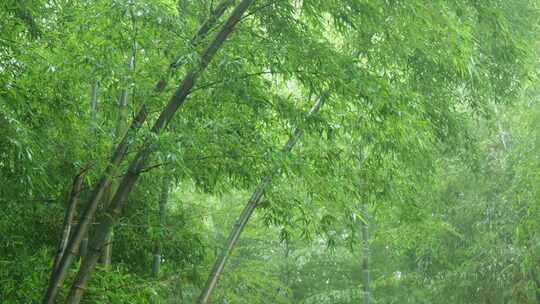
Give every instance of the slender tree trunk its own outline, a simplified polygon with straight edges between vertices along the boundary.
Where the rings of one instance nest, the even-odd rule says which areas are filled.
[[[107,167],[104,173],[100,178],[91,195],[79,222],[73,234],[68,243],[66,251],[59,263],[57,270],[52,273],[48,288],[43,299],[43,303],[47,303],[52,304],[58,292],[60,286],[67,273],[68,268],[74,260],[79,246],[83,237],[87,234],[88,229],[92,222],[96,208],[103,195],[103,190],[111,183],[111,178],[115,173],[124,156],[129,144],[129,140],[134,137],[133,133],[137,132],[147,115],[146,107],[143,106],[132,122],[130,128],[114,151]]]
[[[370,304],[370,291],[369,287],[370,283],[369,268],[369,219],[368,208],[367,203],[363,205],[363,211],[364,221],[362,221],[362,243],[363,247],[362,264],[363,293],[363,304]]]
[[[57,268],[60,261],[65,252],[70,235],[74,217],[78,203],[83,179],[83,176],[86,169],[84,168],[79,171],[79,172],[74,178],[71,190],[65,212],[64,217],[63,228],[61,237],[58,246],[56,255],[54,260],[53,267],[53,271]]]
[[[127,83],[127,77],[124,77],[124,88],[119,99],[118,106],[117,124],[115,130],[114,138],[114,142],[118,141],[125,132],[128,126],[127,122],[129,111],[128,102],[129,92],[129,88]],[[111,229],[109,234],[106,239],[101,258],[101,262],[106,269],[110,268],[112,256],[113,243],[114,235],[114,230]],[[116,184],[113,179],[111,184],[105,191],[104,199],[105,203],[105,207],[109,205],[112,194],[112,190],[116,188]],[[133,54],[129,61],[129,69],[131,72],[134,68],[134,61],[135,59]]]
[[[95,81],[92,85],[91,92],[91,114],[92,132],[95,139],[97,134],[96,130],[97,124],[97,99],[98,87],[98,83],[99,82]],[[87,254],[88,244],[88,232],[86,232],[83,237],[81,241],[80,245],[78,245],[79,249],[79,254],[82,259]]]
[[[169,194],[169,190],[171,182],[171,178],[170,175],[164,175],[163,179],[159,201],[159,225],[162,230],[164,226],[166,218],[166,207],[168,199]],[[156,278],[159,276],[162,254],[162,240],[159,236],[155,245],[153,256],[152,269],[152,276]]]
[[[91,241],[89,253],[84,260],[72,286],[69,294],[66,303],[79,303],[88,280],[96,265],[102,247],[111,228],[120,215],[124,202],[131,191],[138,178],[147,158],[151,152],[156,136],[151,134],[146,137],[145,141],[123,177],[109,207],[105,212],[104,218],[96,229],[96,234]],[[247,9],[254,0],[242,0],[234,9],[229,17],[214,38],[203,52],[198,66],[189,71],[163,111],[161,113],[151,130],[155,134],[159,134],[162,129],[166,127],[180,106],[182,106],[201,73],[204,71],[220,47],[230,34]]]
[[[86,235],[92,218],[103,193],[104,188],[110,181],[111,171],[117,167],[121,162],[133,138],[132,134],[128,133],[116,148],[111,161],[109,165],[94,188],[93,193],[88,202],[85,211],[86,215],[76,228],[73,239],[68,242],[68,254],[63,257],[58,268],[58,272],[53,272],[49,281],[48,287],[43,298],[42,303],[50,304],[54,303],[55,299],[69,268],[73,261],[71,254],[81,243],[84,234]],[[224,0],[225,6],[218,6],[222,9],[213,13],[210,19],[213,22],[206,22],[194,37],[193,41],[198,42],[205,38],[210,29],[226,10],[234,1]],[[147,113],[146,106],[144,103],[136,116],[141,119],[135,119],[136,123],[136,130],[145,121]],[[156,85],[155,89],[158,94],[166,88],[166,81],[160,80]],[[211,50],[205,53],[211,53]],[[238,22],[239,19],[234,22]]]
[[[203,304],[207,303],[216,284],[222,272],[226,262],[230,255],[239,237],[264,193],[265,189],[270,182],[274,174],[278,171],[276,167],[273,167],[262,179],[251,196],[232,229],[220,255],[216,260],[204,288],[199,296],[198,303]],[[282,149],[282,154],[288,154],[304,132],[297,127]],[[310,116],[319,111],[319,110],[327,96],[327,94],[325,94],[317,99],[315,103],[308,113],[308,116]]]
[[[159,209],[158,213],[160,229],[162,233],[165,224],[166,216],[166,207],[168,199],[171,180],[171,177],[166,172],[162,179],[161,191],[159,199]],[[160,270],[162,255],[162,237],[158,236],[156,241],[154,245],[154,249],[152,263],[151,273],[152,277],[158,279]],[[153,304],[158,302],[158,294],[153,294],[150,299],[150,303]],[[180,279],[179,282],[180,285]]]
[[[291,257],[291,253],[292,251],[289,244],[289,240],[285,240],[284,256],[284,260],[285,262],[284,267],[282,270],[283,275],[282,282],[283,280],[283,285],[287,287],[283,290],[280,286],[278,289],[278,293],[279,293],[284,297],[288,297],[289,295],[288,291],[288,287],[290,287],[292,272],[291,261],[290,263]]]
[[[93,124],[94,134],[95,132],[95,127],[97,116],[97,94],[98,86],[97,82],[95,82],[92,84],[91,93],[91,119]]]

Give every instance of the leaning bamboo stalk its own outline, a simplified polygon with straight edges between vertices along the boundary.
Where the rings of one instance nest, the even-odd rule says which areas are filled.
[[[209,17],[206,20],[200,27],[196,34],[191,38],[191,44],[196,47],[207,35],[211,29],[228,8],[234,4],[236,0],[222,0],[211,13]],[[181,56],[172,61],[169,65],[165,74],[162,79],[158,81],[155,87],[155,92],[162,92],[165,88],[167,84],[167,80],[171,73],[182,64]]]
[[[166,127],[180,106],[182,106],[201,73],[208,65],[216,53],[234,29],[235,26],[254,0],[242,0],[234,9],[226,21],[202,54],[199,66],[192,69],[188,72],[184,79],[171,98],[168,104],[161,113],[151,130],[154,135],[147,136],[143,145],[130,165],[122,179],[109,206],[105,211],[104,219],[96,229],[96,233],[91,242],[89,252],[87,257],[85,257],[69,293],[66,303],[79,303],[86,287],[87,282],[96,265],[102,247],[107,235],[120,215],[123,205],[137,180],[147,158],[151,152],[156,135],[160,133],[162,129]]]
[[[116,148],[104,173],[99,180],[91,195],[89,200],[78,224],[73,234],[68,243],[65,253],[60,260],[57,268],[52,274],[48,288],[43,299],[43,303],[47,303],[52,304],[58,292],[60,286],[67,273],[68,268],[74,260],[76,256],[78,247],[88,230],[93,218],[99,202],[103,195],[104,191],[111,182],[112,178],[125,155],[131,140],[146,118],[148,112],[144,105],[132,122],[130,128],[125,134],[122,140]]]
[[[61,285],[67,274],[67,271],[73,261],[72,256],[81,242],[80,235],[86,235],[91,221],[93,219],[97,206],[103,195],[103,191],[111,183],[112,169],[116,168],[122,161],[125,154],[133,139],[129,131],[124,138],[117,146],[108,167],[96,185],[88,202],[84,215],[76,229],[74,236],[68,243],[68,254],[63,257],[57,270],[52,272],[50,280],[42,302],[44,304],[53,304]],[[206,37],[210,29],[226,10],[235,1],[223,0],[218,7],[206,22],[201,27],[193,39],[193,43],[197,43]],[[140,117],[139,126],[145,121],[147,113],[146,107],[144,103],[136,117]],[[166,81],[160,80],[156,85],[156,92],[159,93],[165,89]]]
[[[278,167],[273,167],[262,179],[252,194],[246,205],[235,223],[231,231],[221,254],[216,260],[204,288],[199,297],[198,302],[199,304],[203,304],[207,303],[211,295],[224,268],[225,264],[236,244],[243,230],[264,193],[265,189],[271,181],[272,177],[278,172]],[[281,152],[284,156],[291,151],[291,150],[303,134],[303,130],[297,127],[289,138],[286,144],[282,148]],[[318,112],[328,95],[324,94],[317,99],[308,113],[308,117]]]
[[[87,168],[83,168],[76,175],[73,180],[68,202],[65,212],[62,233],[58,246],[56,255],[54,260],[53,267],[53,271],[57,268],[60,261],[65,252],[71,231],[76,210],[78,203],[82,185],[83,176]]]

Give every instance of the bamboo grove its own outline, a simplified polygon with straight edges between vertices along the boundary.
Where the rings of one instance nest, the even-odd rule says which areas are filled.
[[[540,2],[533,0],[484,1],[316,0],[90,0],[8,0],[0,3],[0,260],[0,303],[427,303],[537,303],[540,299],[540,174],[538,130],[538,43]]]

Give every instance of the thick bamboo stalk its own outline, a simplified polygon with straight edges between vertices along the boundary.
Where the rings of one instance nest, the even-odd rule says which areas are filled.
[[[58,246],[56,255],[54,260],[53,267],[53,271],[57,268],[60,261],[65,252],[71,231],[75,214],[79,199],[79,195],[81,190],[84,172],[86,171],[86,168],[82,168],[77,174],[74,178],[67,206],[65,211],[64,218],[62,233]]]
[[[77,227],[73,240],[73,244],[70,245],[71,239],[68,243],[68,251],[69,255],[65,255],[60,262],[57,273],[53,272],[49,281],[48,287],[41,302],[45,304],[50,304],[54,303],[56,296],[61,285],[73,260],[71,255],[80,244],[81,246],[81,251],[87,247],[82,245],[87,243],[80,243],[87,237],[87,233],[91,219],[92,219],[97,208],[97,204],[102,197],[104,188],[110,183],[111,172],[109,167],[116,168],[121,162],[129,145],[133,138],[129,137],[124,137],[123,141],[118,144],[115,151],[121,152],[119,155],[115,152],[112,160],[118,160],[116,164],[112,164],[112,161],[96,185],[92,195],[87,204],[85,215]],[[223,5],[218,6],[219,10],[216,10],[209,19],[210,21],[205,22],[192,40],[197,42],[205,38],[213,24],[218,20],[225,11],[234,1],[222,0]],[[140,117],[143,112],[145,116],[139,121],[139,125],[145,121],[147,112],[144,103],[136,117]],[[163,81],[159,81],[156,85],[156,92],[160,92],[164,90],[166,83],[159,84]],[[79,234],[83,235],[81,240],[78,236]]]
[[[81,259],[85,257],[83,256],[86,256],[88,248],[88,236],[86,233],[81,240],[79,247],[79,257],[80,255]]]
[[[59,288],[67,273],[67,270],[76,256],[78,248],[84,236],[85,236],[92,221],[99,202],[103,195],[104,190],[111,182],[112,178],[125,155],[130,141],[133,137],[134,133],[139,129],[142,123],[146,119],[147,113],[147,109],[143,106],[132,122],[129,131],[126,132],[122,140],[116,148],[104,173],[99,180],[91,195],[89,200],[78,224],[73,234],[68,243],[65,254],[63,255],[57,269],[52,274],[48,288],[43,299],[43,303],[53,304]]]
[[[130,165],[128,170],[123,177],[110,205],[105,212],[104,220],[99,225],[96,230],[96,234],[91,242],[90,249],[88,255],[84,260],[72,286],[69,294],[66,303],[79,303],[84,293],[85,287],[89,278],[95,267],[99,257],[99,253],[111,228],[120,215],[124,202],[138,179],[140,171],[142,170],[146,159],[151,152],[151,147],[155,140],[155,135],[148,135],[143,145]],[[155,134],[159,134],[163,128],[167,126],[179,107],[184,103],[190,91],[196,82],[199,75],[207,67],[211,60],[223,43],[234,29],[237,23],[254,0],[242,0],[234,9],[227,20],[202,54],[199,66],[192,69],[186,76],[155,123],[151,130]]]
[[[235,223],[226,241],[222,252],[215,262],[213,268],[201,293],[198,300],[198,304],[203,304],[207,303],[211,295],[224,268],[225,264],[248,221],[264,193],[265,188],[267,187],[277,170],[274,166],[262,179],[252,194],[246,205]],[[281,153],[285,154],[289,153],[299,139],[303,134],[303,130],[297,127],[287,142],[283,147]],[[315,103],[308,113],[308,116],[310,116],[319,111],[319,110],[327,96],[327,94],[325,94],[317,99]]]

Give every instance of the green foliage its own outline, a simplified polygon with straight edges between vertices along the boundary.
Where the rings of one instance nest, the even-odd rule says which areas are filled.
[[[205,277],[240,209],[264,174],[276,173],[226,268],[214,298],[216,303],[357,303],[361,297],[359,228],[365,220],[359,206],[370,206],[372,303],[532,303],[537,300],[540,279],[539,232],[539,152],[536,53],[540,2],[532,0],[487,1],[279,0],[256,1],[205,71],[187,101],[153,145],[151,155],[115,229],[112,269],[100,269],[90,284],[86,303],[179,303],[195,301]],[[0,3],[0,239],[0,298],[12,304],[39,300],[61,232],[64,206],[75,174],[88,166],[81,195],[80,213],[117,140],[114,134],[122,119],[118,105],[122,92],[128,92],[128,121],[143,103],[149,106],[151,113],[127,155],[128,161],[137,153],[153,122],[188,69],[199,63],[201,52],[216,32],[217,24],[200,43],[191,39],[218,1],[131,0],[127,1],[25,1]],[[164,222],[157,214],[163,174],[174,180]],[[159,243],[162,248],[162,268],[157,279],[150,276],[152,254]],[[281,148],[296,127],[305,133],[291,153],[282,153]],[[323,95],[328,97],[319,112],[307,117],[313,102]],[[161,79],[170,83],[162,94],[155,93],[155,83]],[[92,87],[97,90],[97,109],[92,109]],[[126,170],[124,162],[114,180]]]

